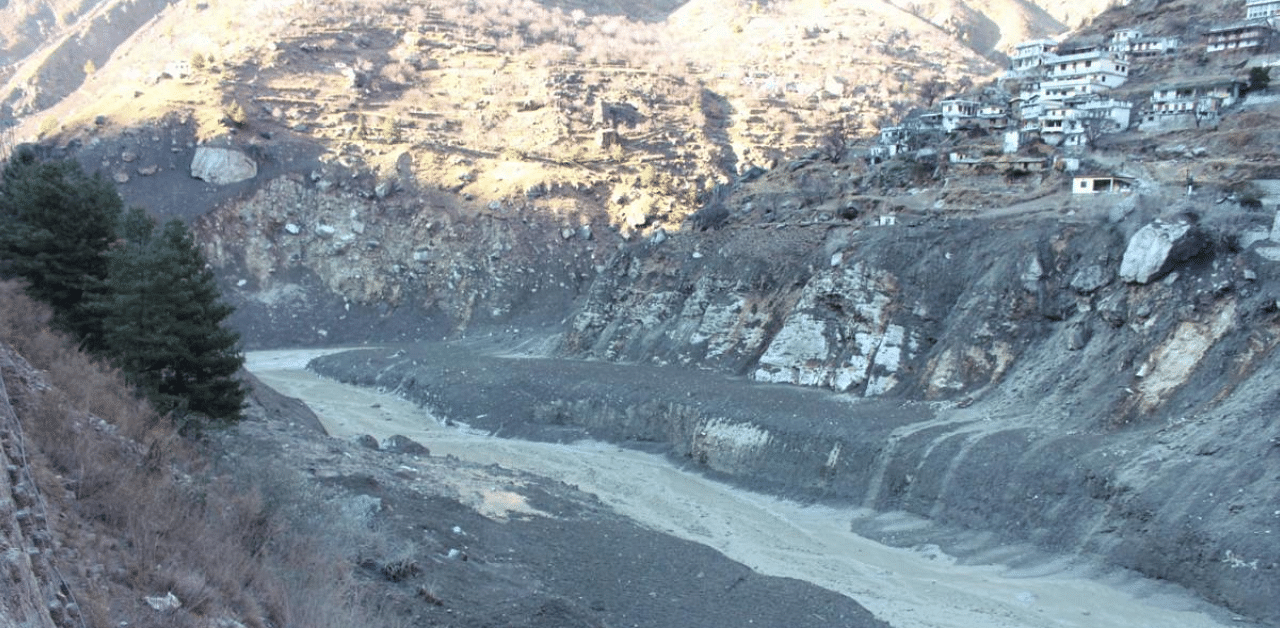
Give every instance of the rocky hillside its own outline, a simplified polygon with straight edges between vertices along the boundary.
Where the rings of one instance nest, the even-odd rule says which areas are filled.
[[[18,24],[5,41],[9,56],[0,102],[20,125],[18,139],[42,138],[94,148],[82,157],[123,181],[168,174],[168,162],[191,160],[190,145],[207,142],[248,149],[264,168],[273,165],[356,193],[443,190],[450,204],[471,213],[496,202],[538,197],[541,207],[561,215],[598,217],[626,230],[678,224],[714,186],[753,166],[768,167],[808,152],[835,129],[843,135],[864,134],[947,91],[973,85],[1000,70],[1001,51],[1018,38],[1061,33],[1065,23],[1031,2],[905,4],[803,1],[747,4],[699,2],[629,6],[480,2],[463,7],[429,3],[208,3],[192,1],[172,4],[133,2],[67,10],[53,21],[27,2],[12,2],[2,9]],[[181,204],[144,186],[124,194],[160,213],[201,214],[222,199],[217,195],[182,196]]]

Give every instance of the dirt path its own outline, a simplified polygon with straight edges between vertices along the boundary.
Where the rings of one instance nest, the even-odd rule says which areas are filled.
[[[424,443],[435,456],[448,455],[483,464],[491,463],[560,480],[594,494],[621,513],[650,528],[710,546],[761,573],[799,579],[851,597],[894,626],[905,628],[1037,628],[1048,626],[1091,628],[1204,628],[1227,625],[1193,609],[1203,606],[1174,588],[1131,577],[1108,576],[1105,582],[1087,579],[1083,570],[1065,561],[1016,570],[1000,565],[963,565],[932,547],[909,550],[884,546],[850,533],[850,520],[868,514],[854,509],[807,506],[747,492],[679,469],[664,458],[596,442],[561,445],[501,439],[442,425],[426,411],[395,396],[322,379],[304,369],[307,360],[321,352],[303,350],[250,353],[247,367],[264,382],[283,393],[307,401],[332,435],[344,438],[369,433],[381,439],[399,433]],[[478,498],[477,507],[522,509],[518,501],[495,503]]]

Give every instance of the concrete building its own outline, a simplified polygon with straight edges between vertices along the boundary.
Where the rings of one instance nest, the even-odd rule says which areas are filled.
[[[1205,32],[1206,53],[1231,53],[1240,52],[1256,54],[1270,51],[1275,39],[1275,32],[1269,24],[1263,20],[1244,22],[1217,27]]]
[[[1199,80],[1165,84],[1154,90],[1140,124],[1142,130],[1189,128],[1216,123],[1222,109],[1238,102],[1245,82],[1231,77],[1210,77]]]
[[[1010,57],[1010,68],[1005,74],[1005,78],[1015,79],[1039,74],[1046,63],[1055,56],[1053,51],[1057,44],[1053,39],[1038,39],[1018,43]]]
[[[1047,99],[1060,99],[1087,94],[1096,94],[1118,87],[1128,80],[1129,64],[1126,58],[1106,50],[1093,50],[1085,52],[1056,57],[1051,64],[1047,65],[1044,78],[1034,85],[1027,85],[1035,92],[1024,92],[1024,97],[1029,97],[1033,93]]]
[[[942,129],[946,132],[953,131],[967,121],[977,118],[981,104],[976,101],[964,99],[952,98],[943,100],[940,104],[942,120]]]
[[[1246,0],[1246,19],[1250,20],[1263,19],[1270,19],[1280,15],[1280,0]]]
[[[1140,29],[1134,28],[1117,29],[1112,34],[1109,48],[1110,52],[1123,54],[1129,52],[1130,42],[1139,39],[1143,37],[1143,33]]]
[[[1132,177],[1120,175],[1100,174],[1076,175],[1072,181],[1072,194],[1127,193],[1131,190],[1136,180]]]
[[[1137,38],[1128,42],[1128,46],[1125,52],[1130,58],[1145,58],[1171,54],[1181,47],[1181,38],[1170,36],[1157,37],[1151,36]]]
[[[1133,117],[1134,103],[1110,98],[1098,97],[1089,99],[1073,104],[1084,120],[1097,121],[1100,125],[1098,130],[1102,132],[1118,132],[1126,130],[1131,126]]]

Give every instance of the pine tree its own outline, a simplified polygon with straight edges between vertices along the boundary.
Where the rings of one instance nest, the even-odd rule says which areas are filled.
[[[73,335],[89,350],[101,348],[102,330],[99,318],[86,306],[102,295],[107,271],[106,252],[116,237],[115,229],[124,206],[112,184],[99,176],[88,177],[75,161],[41,161],[30,146],[15,149],[0,178],[0,274],[26,280],[28,295],[53,307],[55,326]]]
[[[213,276],[185,226],[178,220],[171,221],[156,235],[154,221],[141,209],[130,209],[121,225],[125,241],[111,251],[107,296],[98,303],[105,331],[106,353],[161,412],[170,412],[190,426],[197,415],[221,421],[237,421],[246,393],[234,375],[244,362],[238,347],[238,334],[222,325],[234,309],[222,302]]]

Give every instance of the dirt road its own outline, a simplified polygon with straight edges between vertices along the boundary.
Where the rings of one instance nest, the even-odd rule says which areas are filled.
[[[320,352],[313,350],[255,352],[248,355],[248,368],[263,381],[283,393],[307,401],[334,437],[371,434],[380,439],[399,433],[425,444],[434,455],[448,455],[483,464],[495,464],[560,480],[596,495],[615,510],[652,529],[710,546],[763,574],[795,578],[849,596],[892,625],[904,628],[1036,628],[1054,626],[1089,628],[1204,628],[1227,625],[1221,613],[1207,614],[1205,606],[1174,587],[1115,573],[1100,576],[1067,559],[1016,569],[1001,565],[965,565],[929,545],[910,550],[885,546],[851,533],[850,520],[869,514],[858,510],[803,505],[748,492],[681,470],[664,458],[591,441],[565,445],[508,440],[443,425],[425,410],[391,395],[325,380],[305,370],[305,363]],[[516,494],[492,495],[475,491],[475,508],[497,518],[506,510],[531,510]]]

